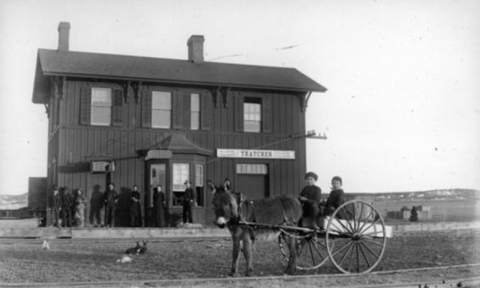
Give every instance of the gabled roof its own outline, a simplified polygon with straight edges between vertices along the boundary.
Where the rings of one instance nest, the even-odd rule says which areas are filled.
[[[188,154],[212,155],[213,153],[212,151],[199,146],[186,138],[186,135],[183,133],[174,133],[162,139],[160,142],[145,148],[137,150],[137,154],[141,156],[147,155],[149,151],[154,150],[172,151],[173,153]]]
[[[46,99],[48,83],[48,76],[59,76],[107,79],[117,79],[139,81],[148,81],[169,84],[183,84],[205,86],[215,86],[301,92],[325,92],[327,89],[304,74],[293,68],[272,67],[208,62],[195,63],[187,60],[181,60],[107,54],[39,49],[38,54],[32,102],[37,103],[44,103]]]

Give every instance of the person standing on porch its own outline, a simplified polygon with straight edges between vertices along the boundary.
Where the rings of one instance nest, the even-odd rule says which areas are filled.
[[[192,188],[191,187],[191,182],[188,180],[184,183],[186,187],[184,195],[183,204],[183,223],[193,223],[192,211],[192,207],[194,204],[194,193]]]
[[[86,200],[82,190],[78,188],[77,193],[77,194],[75,198],[75,214],[76,226],[82,228],[85,226],[85,204]]]
[[[55,185],[53,188],[53,199],[52,204],[53,204],[52,208],[53,216],[54,221],[53,226],[58,228],[61,226],[60,223],[60,212],[62,208],[62,200],[57,187]]]
[[[133,227],[140,227],[141,225],[141,214],[140,197],[140,193],[138,189],[137,185],[134,185],[132,189],[131,195],[130,210],[130,226]]]
[[[155,213],[154,212],[155,218],[155,223],[157,227],[166,227],[166,200],[164,192],[162,191],[162,187],[163,186],[159,185],[155,188],[154,187],[154,192],[153,196]]]
[[[114,227],[115,210],[117,201],[118,201],[118,194],[114,189],[115,185],[112,183],[110,183],[107,189],[104,194],[105,212],[105,224],[107,228],[112,227]]]
[[[73,197],[68,187],[66,185],[64,188],[63,186],[62,201],[61,199],[62,205],[62,226],[65,227],[71,227],[72,225],[72,211]]]
[[[90,201],[90,209],[89,220],[90,224],[94,226],[95,227],[99,226],[103,226],[101,219],[101,210],[103,209],[104,203],[103,198],[103,194],[100,190],[100,185],[96,184],[93,188],[93,192]]]

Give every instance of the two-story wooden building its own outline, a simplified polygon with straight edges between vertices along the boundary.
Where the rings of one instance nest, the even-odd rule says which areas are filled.
[[[121,194],[116,219],[119,224],[127,226],[131,186],[137,184],[142,194],[143,214],[152,206],[151,192],[153,187],[160,183],[164,188],[170,215],[181,212],[180,200],[185,190],[184,181],[190,179],[196,192],[196,206],[194,210],[194,223],[210,223],[212,219],[211,196],[206,189],[207,179],[221,185],[226,177],[232,180],[234,190],[242,192],[252,199],[284,194],[297,195],[302,187],[306,164],[305,112],[310,92],[325,92],[325,88],[296,69],[206,62],[203,57],[204,36],[193,35],[188,41],[188,60],[179,60],[69,51],[69,23],[61,22],[58,27],[59,41],[57,50],[38,49],[38,54],[32,102],[45,105],[49,120],[47,187],[67,186],[71,189],[80,188],[91,195],[94,185],[100,185],[102,192],[111,180]]]

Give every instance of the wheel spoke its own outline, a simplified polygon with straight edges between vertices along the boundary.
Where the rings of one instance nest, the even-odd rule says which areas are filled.
[[[358,243],[354,243],[356,244],[355,246],[356,250],[357,264],[357,272],[361,272],[359,271],[360,269],[360,264],[359,249],[359,245]]]
[[[350,254],[350,262],[348,268],[349,273],[351,270],[352,263],[353,261],[353,257],[354,251],[353,251],[355,248],[355,243],[353,243],[353,248]]]
[[[349,230],[339,221],[337,222],[340,222],[345,229],[351,233],[349,234],[353,234],[355,230],[353,228],[351,224],[351,223],[350,219],[345,219],[347,223],[350,228],[350,230]],[[350,214],[344,211],[346,211],[345,208],[347,206],[342,206],[341,208],[345,215],[346,215]],[[355,215],[353,215],[353,218],[355,218]],[[346,218],[351,218],[349,217],[348,217]],[[353,203],[352,204],[353,206]]]
[[[314,242],[315,244],[313,246],[318,254],[321,258],[322,259],[326,258],[325,257],[318,248],[316,244],[320,244],[322,246],[326,248],[325,246],[321,244],[316,241]]]
[[[366,242],[380,246],[384,247],[383,246],[383,243],[380,243],[376,241],[366,238],[363,238],[362,241],[366,241]]]
[[[356,218],[357,220],[356,207],[356,203],[354,203],[352,204],[353,208],[353,231],[351,232],[356,233],[357,225]]]
[[[376,231],[378,232],[373,232],[362,234],[360,235],[363,237],[368,239],[372,239],[375,237],[371,236],[373,237],[364,237],[367,236],[376,235],[380,234],[382,235],[377,237],[383,237],[383,233],[384,235],[383,231]]]
[[[349,253],[352,249],[353,243],[351,240],[348,244],[350,244],[348,249],[346,253],[344,254],[342,259],[339,264],[340,265],[342,265],[343,261],[345,260]]]
[[[358,233],[363,233],[365,231],[369,231],[367,230],[371,228],[369,227],[372,227],[378,223],[379,221],[380,223],[380,218],[376,220],[372,223],[368,227],[364,229],[362,227],[362,230]]]
[[[371,208],[370,212],[366,218],[366,221],[364,222],[359,230],[360,231],[362,231],[366,224],[367,225],[369,223],[368,220],[372,214],[374,210],[372,209]]]
[[[368,265],[368,268],[372,267],[371,266],[366,255],[365,256],[365,252],[363,250],[362,245],[364,245],[363,243],[359,242],[360,244],[358,246],[360,249],[361,253],[363,256],[367,265]],[[368,250],[368,247],[367,248]]]
[[[308,241],[309,248],[312,261],[312,262],[315,267],[316,261],[315,263],[315,258],[313,252],[312,245],[311,241]]]
[[[341,221],[341,219],[335,219],[337,220],[336,223],[333,223],[332,221],[332,225],[334,225],[336,229],[340,228],[335,224],[338,223],[344,228],[344,232],[339,233],[342,234],[352,235],[352,231],[351,226],[349,221],[346,221],[350,227],[350,231]],[[331,218],[334,219],[336,218]]]
[[[360,242],[362,246],[363,245],[365,248],[365,249],[378,259],[379,257],[380,256],[373,251],[366,245],[364,243]]]
[[[351,241],[349,241],[341,247],[331,255],[333,257],[341,251],[345,249],[347,246],[347,245],[351,244]]]
[[[361,210],[359,216],[359,224],[357,228],[360,228],[360,226],[362,222],[362,217],[364,209],[364,206],[366,205],[361,205]],[[359,233],[357,232],[361,229],[359,229],[355,231],[357,233]]]

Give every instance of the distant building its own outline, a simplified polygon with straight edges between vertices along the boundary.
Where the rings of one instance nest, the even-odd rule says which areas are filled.
[[[69,23],[62,22],[59,26],[59,45],[57,50],[38,49],[33,96],[33,103],[45,105],[49,120],[47,191],[47,206],[51,206],[50,199],[52,186],[67,186],[72,190],[81,188],[90,196],[95,185],[100,185],[102,192],[111,180],[121,194],[116,215],[116,224],[128,226],[131,187],[136,184],[141,192],[142,209],[144,214],[144,224],[148,225],[153,203],[152,190],[157,185],[162,185],[165,192],[169,215],[180,214],[185,180],[190,180],[195,191],[196,205],[193,212],[195,222],[205,224],[212,221],[211,195],[206,190],[206,181],[211,180],[220,185],[228,176],[232,181],[234,190],[243,192],[250,199],[286,194],[296,196],[300,192],[306,167],[305,112],[311,92],[326,92],[325,88],[296,69],[219,63],[204,61],[203,48],[204,36],[194,35],[188,40],[188,60],[179,60],[78,52],[69,51]]]

